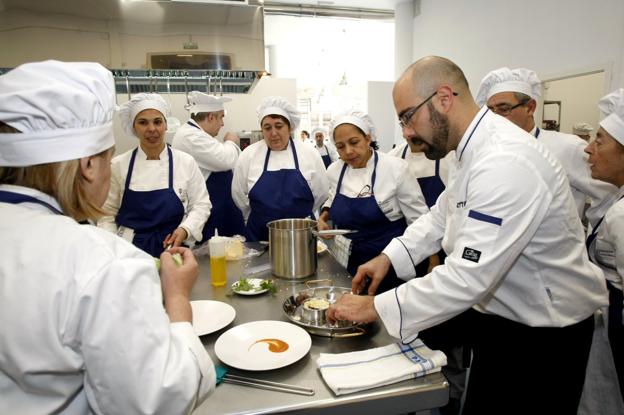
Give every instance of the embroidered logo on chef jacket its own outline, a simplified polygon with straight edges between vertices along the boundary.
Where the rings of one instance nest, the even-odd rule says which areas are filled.
[[[473,262],[478,263],[482,252],[475,249],[467,247],[465,247],[463,251],[462,258]]]

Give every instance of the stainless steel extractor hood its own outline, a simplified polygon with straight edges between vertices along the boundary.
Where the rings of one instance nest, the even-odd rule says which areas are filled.
[[[0,57],[0,67],[11,68],[25,62],[48,59],[72,61],[96,61],[111,69],[115,77],[118,93],[154,91],[178,93],[190,90],[199,90],[217,93],[247,93],[265,72],[263,12],[262,7],[246,5],[234,0],[230,6],[223,1],[207,4],[179,1],[121,0],[0,0],[0,46],[4,53]]]

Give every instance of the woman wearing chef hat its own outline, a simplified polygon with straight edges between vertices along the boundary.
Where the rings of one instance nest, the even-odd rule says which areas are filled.
[[[159,256],[166,246],[191,245],[202,238],[202,230],[210,214],[211,204],[203,177],[195,160],[188,154],[169,147],[165,141],[167,118],[170,114],[169,104],[159,95],[143,93],[136,95],[122,105],[119,111],[119,117],[125,132],[138,138],[138,147],[112,159],[111,189],[104,208],[113,214],[99,220],[98,225],[118,234],[153,256]]]
[[[268,231],[266,224],[270,221],[287,218],[305,218],[313,215],[327,198],[328,183],[322,159],[314,148],[298,140],[293,140],[291,135],[298,125],[301,118],[295,108],[284,98],[272,96],[264,99],[257,110],[264,139],[253,144],[243,151],[236,166],[232,185],[232,195],[235,202],[245,217],[249,239],[255,241],[268,239]]]
[[[325,128],[317,127],[312,132],[314,139],[315,143],[315,147],[321,156],[323,163],[327,169],[334,161],[338,160],[339,157],[337,152],[333,145],[326,139],[326,132]]]
[[[594,141],[588,145],[585,151],[589,154],[588,162],[591,169],[592,178],[604,181],[618,187],[617,202],[610,207],[603,218],[597,223],[587,240],[587,244],[591,260],[602,268],[607,281],[609,296],[608,335],[619,380],[620,392],[624,398],[624,351],[623,298],[622,290],[624,274],[624,89],[620,88],[602,98],[599,103],[599,109],[608,116],[601,121]]]
[[[0,263],[0,313],[2,317],[2,337],[0,351],[0,407],[4,413],[26,414],[43,413],[182,413],[191,411],[215,385],[214,365],[191,327],[191,309],[188,297],[197,275],[197,264],[189,249],[175,247],[172,251],[183,255],[184,264],[177,268],[168,252],[161,256],[162,269],[160,280],[152,258],[114,235],[93,226],[80,225],[78,221],[94,219],[103,214],[101,207],[108,193],[114,142],[112,120],[115,102],[114,83],[110,71],[95,63],[69,63],[48,61],[21,65],[0,77],[0,241],[3,247],[3,259]]]
[[[319,220],[319,230],[329,229],[329,219],[338,228],[357,230],[357,232],[346,236],[352,240],[347,269],[351,275],[355,275],[358,266],[379,255],[392,239],[403,234],[407,226],[428,211],[427,205],[418,185],[408,173],[408,164],[403,160],[378,152],[374,148],[375,129],[371,119],[368,115],[358,111],[350,111],[334,118],[329,127],[341,161],[332,164],[327,172],[330,182],[330,192]],[[404,282],[393,273],[382,282],[379,289],[381,293]],[[427,270],[425,263],[417,275],[424,275]]]

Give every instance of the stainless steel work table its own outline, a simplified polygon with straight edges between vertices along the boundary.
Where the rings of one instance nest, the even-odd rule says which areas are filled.
[[[363,350],[386,345],[397,340],[389,336],[381,323],[375,322],[369,334],[347,338],[331,338],[312,335],[311,351],[303,358],[290,366],[268,371],[244,371],[228,367],[228,371],[234,374],[313,388],[315,396],[305,396],[221,383],[214,392],[193,414],[253,414],[285,412],[307,414],[324,413],[357,414],[395,414],[419,411],[444,406],[448,400],[448,385],[443,375],[438,373],[357,393],[337,396],[326,386],[315,363],[321,352],[338,353]],[[237,315],[231,324],[216,332],[200,337],[215,364],[221,364],[214,352],[214,344],[221,334],[232,327],[247,322],[261,320],[273,320],[288,321],[282,310],[282,303],[292,294],[306,288],[305,281],[324,278],[332,279],[336,286],[350,287],[350,279],[345,269],[327,252],[318,255],[317,276],[301,280],[289,280],[273,278],[279,291],[273,297],[269,292],[254,296],[241,296],[231,293],[229,286],[245,274],[245,270],[253,269],[269,262],[269,252],[255,258],[227,262],[228,284],[224,287],[211,287],[209,258],[205,256],[198,258],[200,265],[200,274],[191,295],[193,300],[204,300],[208,299],[226,302],[234,307]],[[270,279],[272,273],[268,270],[252,276]],[[261,251],[260,244],[246,244]]]

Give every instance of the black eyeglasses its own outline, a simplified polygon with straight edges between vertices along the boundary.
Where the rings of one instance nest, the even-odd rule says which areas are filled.
[[[494,106],[488,106],[488,109],[495,113],[496,114],[503,116],[507,116],[516,108],[527,104],[529,102],[527,101],[522,101],[515,105],[503,104],[502,104]]]
[[[407,108],[403,113],[399,115],[399,123],[401,128],[407,128],[409,125],[411,119],[418,110],[419,109],[436,95],[439,91],[436,91],[432,94],[422,102],[416,106]],[[453,95],[456,96],[459,94],[453,91]]]

